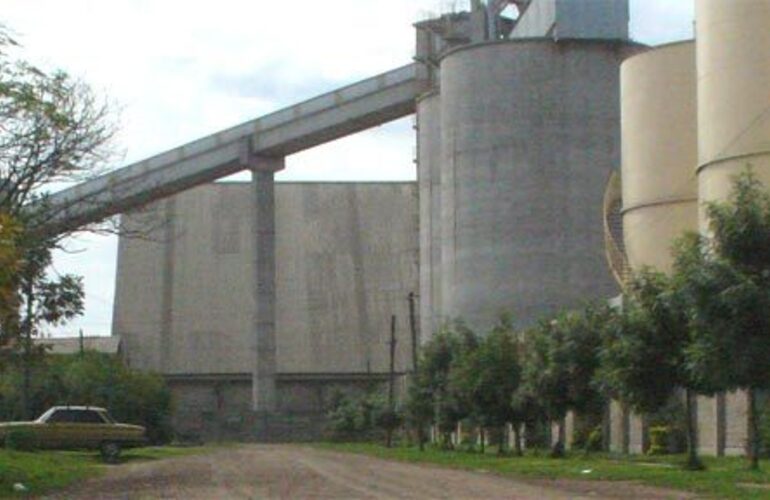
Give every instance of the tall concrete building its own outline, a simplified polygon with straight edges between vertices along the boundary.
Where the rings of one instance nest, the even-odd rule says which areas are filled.
[[[418,287],[417,192],[412,183],[279,183],[276,187],[276,413],[293,416],[291,434],[304,433],[309,437],[318,431],[318,416],[327,408],[335,390],[347,390],[388,379],[391,315],[398,316],[395,370],[401,375],[412,367],[407,296]],[[255,346],[252,332],[256,303],[252,286],[254,245],[261,243],[251,237],[254,211],[251,183],[227,183],[208,184],[152,204],[140,213],[122,217],[127,229],[143,234],[143,238],[122,238],[120,242],[113,331],[121,336],[127,361],[132,367],[162,373],[170,383],[176,406],[175,427],[180,432],[210,436],[250,436],[253,430],[251,369]],[[281,422],[273,422],[271,433],[283,433]]]
[[[417,61],[426,63],[430,87],[417,101],[421,261],[420,265],[421,329],[425,338],[447,321],[460,317],[481,334],[491,328],[503,313],[510,313],[518,326],[530,325],[545,315],[615,294],[617,287],[603,261],[602,194],[607,179],[620,163],[619,65],[640,48],[628,39],[628,3],[624,0],[546,0],[518,3],[519,15],[515,21],[483,24],[476,17],[489,13],[478,9],[468,13],[449,15],[417,24]]]
[[[607,218],[617,216],[612,209],[622,205],[623,241],[608,233],[608,254],[624,253],[624,257],[609,259],[616,275],[622,277],[626,265],[635,270],[646,264],[668,272],[672,262],[670,244],[685,230],[708,230],[703,207],[705,202],[724,199],[731,188],[730,178],[750,163],[766,187],[770,181],[770,71],[770,3],[765,0],[696,0],[696,40],[657,47],[630,59],[622,67],[622,190],[609,189],[605,204]],[[747,398],[743,392],[735,392],[711,398],[699,398],[697,403],[698,447],[703,454],[744,454],[748,436]],[[620,429],[612,446],[618,450],[643,448],[644,435],[642,419],[634,418],[624,426],[617,422],[630,417],[615,410],[614,428]]]

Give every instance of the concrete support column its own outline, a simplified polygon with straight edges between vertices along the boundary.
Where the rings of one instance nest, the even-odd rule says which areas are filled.
[[[609,447],[611,452],[618,453],[628,454],[630,447],[630,413],[624,405],[617,401],[610,402],[610,432]]]
[[[277,370],[275,328],[276,318],[276,295],[275,276],[276,272],[275,249],[275,212],[274,173],[285,168],[285,159],[281,157],[265,157],[252,154],[250,144],[245,144],[242,154],[242,163],[252,170],[252,181],[254,189],[254,212],[253,225],[254,247],[254,295],[255,299],[253,359],[252,374],[252,409],[257,412],[268,413],[276,411],[276,388],[275,375]]]

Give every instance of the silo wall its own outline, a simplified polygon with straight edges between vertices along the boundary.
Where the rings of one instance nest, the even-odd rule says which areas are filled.
[[[701,232],[709,231],[704,208],[705,202],[726,199],[731,189],[731,178],[750,164],[765,186],[770,186],[770,72],[770,5],[766,0],[744,0],[728,2],[721,0],[696,0],[696,12],[698,120],[698,176],[700,211],[699,218]],[[743,453],[748,437],[746,392],[738,391],[710,400],[700,398],[698,408],[714,406],[715,410],[699,415],[700,433],[714,428],[717,438],[710,449],[718,455]]]
[[[770,178],[770,86],[770,4],[765,0],[744,0],[727,2],[723,0],[696,0],[696,20],[698,79],[699,169],[699,194],[701,202],[725,198],[731,188],[730,178],[741,170],[750,163],[766,186]],[[701,229],[706,229],[703,214],[701,214]]]
[[[420,97],[417,102],[417,133],[418,155],[417,154],[420,221],[419,225],[420,237],[420,323],[421,341],[426,342],[441,325],[441,291],[440,286],[441,244],[441,171],[440,94],[435,90]]]
[[[697,230],[697,180],[695,171],[697,162],[697,109],[694,42],[684,42],[659,47],[628,59],[621,67],[621,110],[623,226],[625,249],[631,269],[637,270],[644,266],[650,266],[664,272],[671,271],[671,243],[686,230]]]
[[[619,64],[637,46],[618,42],[531,39],[470,45],[448,53],[441,62],[442,232],[442,296],[444,317],[463,319],[481,333],[492,326],[503,312],[511,313],[517,325],[526,325],[562,308],[577,307],[589,299],[603,299],[618,292],[605,262],[603,253],[602,192],[611,169],[620,165],[619,88]]]

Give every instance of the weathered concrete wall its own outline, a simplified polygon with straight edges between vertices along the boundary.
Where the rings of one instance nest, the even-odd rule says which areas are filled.
[[[623,220],[624,244],[630,266],[636,271],[644,266],[651,266],[663,272],[671,271],[671,244],[685,231],[695,231],[698,225],[697,182],[695,167],[697,160],[697,108],[695,66],[695,46],[693,41],[662,46],[628,59],[621,67],[621,105]]]
[[[411,346],[408,325],[407,293],[417,290],[418,244],[416,187],[413,183],[347,184],[278,184],[276,185],[277,293],[278,373],[358,373],[387,371],[390,314],[398,315],[397,371],[405,371],[411,363]],[[173,215],[172,222],[152,232],[153,241],[121,238],[113,331],[123,336],[130,364],[166,374],[196,374],[251,373],[253,291],[251,220],[253,197],[250,184],[224,183],[202,186],[151,206],[156,216]],[[123,217],[130,226],[146,225],[138,215]]]
[[[170,377],[168,381],[174,408],[172,423],[178,439],[211,441],[226,440],[250,440],[257,439],[275,441],[318,440],[324,438],[327,431],[325,414],[331,409],[333,401],[337,394],[362,394],[375,383],[381,386],[387,383],[384,376],[323,377],[303,376],[280,376],[276,386],[278,407],[273,419],[266,421],[252,411],[251,404],[252,379],[250,374],[232,375],[213,375]],[[397,394],[404,392],[404,377],[397,379]]]
[[[618,401],[611,401],[610,406],[610,428],[609,451],[616,453],[629,453],[629,430],[630,425],[628,412],[622,406]]]
[[[441,325],[442,318],[441,307],[441,162],[440,95],[435,91],[419,99],[417,106],[418,179],[419,189],[420,217],[420,322],[421,339],[425,343]]]
[[[571,41],[556,44],[548,39],[474,45],[451,52],[442,60],[441,82],[442,208],[442,313],[448,317],[461,317],[481,332],[489,328],[503,312],[510,312],[519,325],[531,324],[543,315],[615,294],[617,289],[603,259],[602,192],[610,171],[620,163],[619,110],[619,65],[632,48],[627,44]]]

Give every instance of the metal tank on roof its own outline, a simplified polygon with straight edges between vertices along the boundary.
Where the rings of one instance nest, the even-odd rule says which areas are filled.
[[[619,64],[635,47],[624,41],[560,40],[541,38],[475,44],[450,51],[440,63],[441,112],[442,298],[445,318],[463,318],[472,327],[483,332],[492,326],[502,313],[511,313],[517,324],[526,325],[560,309],[580,306],[586,300],[603,298],[616,292],[616,285],[603,260],[602,193],[609,173],[620,164],[619,101]]]
[[[632,57],[621,65],[622,190],[624,247],[631,269],[637,270],[643,266],[650,266],[665,272],[670,271],[671,261],[670,244],[686,230],[697,230],[697,182],[695,171],[697,160],[697,110],[695,70],[695,44],[691,41],[662,46]]]
[[[700,201],[706,201],[724,198],[730,190],[730,177],[750,163],[763,183],[770,186],[770,85],[770,2],[763,0],[726,1],[722,0],[696,0],[697,71],[699,154],[698,180]],[[705,222],[701,213],[701,225],[704,230]]]

